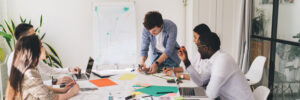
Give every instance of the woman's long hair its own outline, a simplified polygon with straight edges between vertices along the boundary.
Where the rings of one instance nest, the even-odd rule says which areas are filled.
[[[41,52],[41,42],[37,35],[30,35],[29,36],[25,36],[20,38],[17,43],[15,49],[13,60],[13,63],[11,67],[12,71],[11,69],[8,85],[8,89],[7,91],[11,90],[12,91],[8,92],[10,96],[5,98],[16,100],[14,99],[22,99],[22,84],[24,76],[25,71],[30,68],[35,68],[37,65],[38,64]]]

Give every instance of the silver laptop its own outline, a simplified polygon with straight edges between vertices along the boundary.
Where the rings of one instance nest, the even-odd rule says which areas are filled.
[[[86,72],[79,74],[75,74],[71,76],[76,80],[88,80],[91,74],[94,62],[94,59],[90,57],[89,56],[88,64],[86,70]]]
[[[207,97],[205,93],[205,89],[201,87],[180,87],[178,90],[180,94],[180,97],[181,95],[184,99],[185,100],[200,100],[199,98]]]

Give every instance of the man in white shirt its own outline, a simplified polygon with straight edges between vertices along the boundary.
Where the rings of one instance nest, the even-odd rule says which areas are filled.
[[[40,73],[41,73],[45,74],[49,76],[53,76],[59,74],[63,74],[76,73],[80,73],[81,69],[77,67],[73,68],[57,68],[51,67],[46,64],[42,62],[39,62],[39,63],[37,67]],[[16,27],[15,31],[15,35],[14,33],[16,40],[17,40],[21,37],[25,35],[28,35],[35,34],[35,32],[33,26],[29,24],[26,24],[22,23],[24,24],[20,24]],[[8,77],[10,74],[10,72],[13,61],[14,51],[9,55],[9,57],[7,61],[8,71]],[[58,80],[61,82],[58,83],[65,83],[61,81],[71,81],[68,78],[67,80],[65,76],[64,78]]]
[[[210,98],[214,99],[220,97],[221,100],[254,100],[254,97],[244,75],[238,67],[238,66],[232,57],[228,54],[220,50],[220,42],[219,38],[216,33],[210,32],[205,33],[200,35],[198,43],[196,43],[198,48],[198,52],[200,53],[201,57],[202,58],[198,60],[201,62],[200,60],[208,60],[208,61],[205,67],[211,71],[203,72],[206,73],[211,73],[209,74],[210,76],[209,81],[207,80],[207,76],[200,74],[199,73],[196,69],[196,68],[200,67],[201,64],[193,63],[192,64],[188,58],[188,57],[187,53],[185,49],[179,50],[178,53],[179,58],[183,61],[186,68],[191,78],[198,86],[202,86],[206,82],[208,82],[208,84],[206,88],[206,95]]]
[[[208,59],[201,60],[201,57],[199,53],[196,53],[192,59],[191,63],[194,65],[195,71],[199,72],[198,73],[197,77],[201,77],[201,81],[197,82],[196,82],[198,86],[206,86],[208,82],[210,77],[210,73],[211,69],[208,65]],[[200,35],[203,34],[208,33],[206,32],[211,32],[210,28],[205,24],[198,24],[193,30],[193,41],[195,44],[196,47],[199,40]],[[176,77],[183,79],[190,80],[190,76],[188,74],[182,73],[185,70],[181,67],[177,68],[173,69],[175,70],[169,68],[165,68],[164,73],[169,76],[172,76],[174,72],[176,73]]]

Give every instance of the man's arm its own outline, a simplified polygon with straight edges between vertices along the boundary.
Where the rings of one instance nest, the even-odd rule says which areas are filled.
[[[147,58],[148,56],[149,47],[150,43],[150,38],[149,38],[147,30],[144,28],[142,32],[142,36],[141,51],[141,56],[143,57],[144,55],[144,58]],[[144,59],[144,63],[145,61],[147,59]]]
[[[201,87],[206,83],[207,77],[204,77],[208,75],[201,74],[196,71],[196,68],[195,70],[193,65],[190,65],[187,69],[187,71],[190,77],[193,81],[195,83],[200,87]]]
[[[165,61],[168,57],[167,54],[163,53],[156,61],[160,64]]]
[[[141,57],[139,65],[140,64],[143,68],[144,70],[143,71],[147,70],[146,69],[146,67],[145,62],[148,56],[149,47],[150,43],[150,37],[147,35],[149,34],[147,30],[144,28],[143,28],[142,32],[142,36],[141,51],[141,55],[140,53]],[[141,71],[143,70],[139,67],[138,70]]]
[[[45,62],[40,61],[37,67],[38,67],[38,69],[40,72],[45,74],[49,76],[54,76],[58,74],[66,74],[70,73],[68,68],[56,68],[52,67],[47,64],[43,63]]]

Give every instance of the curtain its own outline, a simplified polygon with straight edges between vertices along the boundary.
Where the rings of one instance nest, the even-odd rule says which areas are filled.
[[[241,68],[243,73],[246,73],[248,71],[249,67],[249,61],[250,43],[250,38],[251,26],[252,6],[253,0],[242,0],[241,4],[240,5],[241,9],[239,19],[239,26],[238,31],[240,35],[240,40],[239,49],[240,47],[239,54],[239,59],[238,63]]]
[[[7,69],[6,60],[8,56],[8,49],[6,45],[5,41],[1,36],[0,41],[0,48],[2,48],[7,55],[4,56],[4,59],[6,59],[2,62],[0,62],[0,76],[1,74],[0,79],[0,98],[1,96],[0,100],[1,100],[5,97],[4,96],[5,91],[8,78]],[[0,0],[0,23],[3,24],[3,19],[7,17],[7,0]]]

